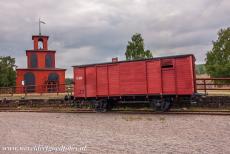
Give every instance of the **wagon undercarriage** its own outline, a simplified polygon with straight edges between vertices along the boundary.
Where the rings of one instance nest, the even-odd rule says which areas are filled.
[[[129,97],[125,97],[119,98],[121,97],[107,98],[98,98],[84,99],[74,98],[74,100],[72,100],[73,106],[75,106],[81,108],[86,107],[90,108],[94,108],[96,112],[103,112],[110,111],[115,108],[123,107],[127,108],[128,107],[145,107],[150,108],[154,111],[166,112],[170,110],[170,109],[174,104],[174,106],[190,104],[192,100],[190,96],[179,97],[175,96],[167,96],[163,97],[155,96],[150,98],[142,97],[132,97],[133,99]]]

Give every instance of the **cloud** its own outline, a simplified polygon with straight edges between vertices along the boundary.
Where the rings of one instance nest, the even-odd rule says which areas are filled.
[[[23,0],[10,0],[6,1],[0,1],[0,55],[10,55],[16,58],[16,62],[19,67],[26,67],[26,61],[25,50],[33,47],[31,36],[38,33],[38,18],[41,17],[47,24],[42,26],[42,33],[50,36],[49,43],[49,48],[57,51],[57,67],[68,68],[67,76],[72,76],[71,65],[110,61],[112,57],[119,57],[121,60],[125,58],[124,54],[127,43],[133,34],[137,32],[142,34],[145,41],[145,48],[153,51],[155,56],[159,56],[191,53],[195,55],[198,63],[204,62],[205,54],[212,46],[211,41],[217,39],[217,31],[221,28],[227,28],[230,24],[230,2],[227,0],[174,0],[112,0],[73,0],[66,1],[62,0],[41,0],[37,1]]]

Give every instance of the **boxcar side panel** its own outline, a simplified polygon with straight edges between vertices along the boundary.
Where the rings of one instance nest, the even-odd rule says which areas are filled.
[[[190,58],[191,57],[186,57],[182,58],[177,58],[176,60],[176,64],[177,72],[176,70],[177,76],[177,84],[178,94],[192,94],[194,90],[193,85],[193,70],[191,70],[193,64],[191,63]]]
[[[96,97],[96,70],[95,66],[91,66],[93,67],[86,67],[86,96],[89,97]]]
[[[119,65],[117,64],[110,64],[112,65],[108,65],[108,72],[109,84],[108,88],[109,86],[109,95],[116,96],[120,95],[119,88]]]
[[[75,84],[74,89],[74,93],[76,97],[85,97],[85,91],[86,93],[85,84],[85,68],[74,68],[74,80]]]
[[[105,65],[103,66],[99,66],[95,67],[97,68],[97,74],[96,72],[97,76],[96,78],[97,80],[97,90],[96,88],[97,92],[97,95],[100,96],[108,96],[108,85],[109,87],[108,83],[109,85],[108,81],[108,77],[107,66]]]
[[[193,80],[192,85],[193,89],[192,92],[195,93],[197,92],[196,81],[196,75],[195,71],[196,73],[195,68],[195,60],[196,60],[194,56],[190,56],[191,69],[192,79]]]
[[[146,68],[145,61],[136,61],[138,62],[133,62],[121,63],[119,64],[120,78],[120,93],[123,95],[141,94],[145,94],[147,93],[146,84]]]
[[[148,93],[151,94],[160,94],[161,92],[161,65],[160,60],[151,60],[153,61],[149,61],[145,62],[147,63],[147,75]]]

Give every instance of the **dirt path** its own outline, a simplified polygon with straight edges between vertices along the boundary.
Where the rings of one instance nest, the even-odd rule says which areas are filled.
[[[208,153],[230,153],[230,116],[214,116],[182,115],[150,115],[146,114],[142,115],[117,114],[109,113],[104,114],[94,113],[83,113],[79,114],[73,113],[15,113],[0,112],[0,154],[29,153],[29,154],[38,153],[85,153]],[[64,152],[56,148],[65,147],[76,148],[73,150],[69,149]],[[23,151],[18,149],[20,147],[27,148],[29,149]],[[39,151],[35,151],[36,147],[44,148]],[[15,147],[13,152],[11,147]],[[50,152],[46,151],[49,147]]]

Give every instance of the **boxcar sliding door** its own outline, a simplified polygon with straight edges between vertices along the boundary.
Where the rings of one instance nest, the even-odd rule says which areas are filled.
[[[176,92],[176,81],[175,64],[175,60],[173,59],[163,59],[161,62],[162,79],[162,88],[163,94],[175,94]]]

